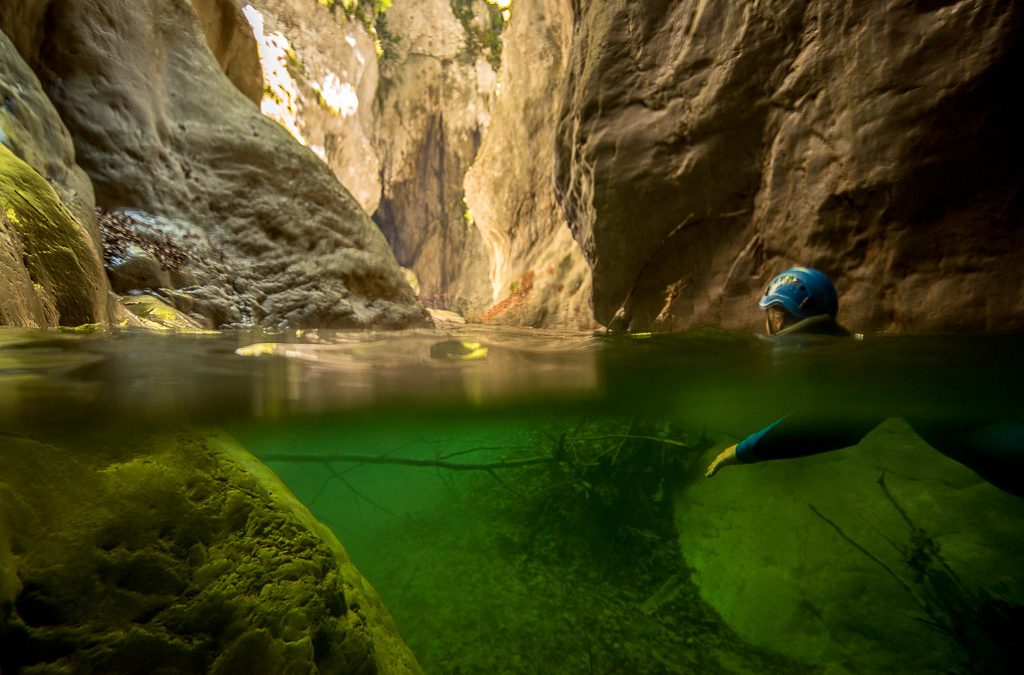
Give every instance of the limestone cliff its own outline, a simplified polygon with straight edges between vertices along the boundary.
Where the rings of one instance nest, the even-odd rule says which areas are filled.
[[[572,15],[566,0],[518,0],[504,35],[505,44],[499,78],[502,87],[479,152],[465,180],[467,204],[484,241],[489,259],[492,306],[482,316],[490,322],[541,327],[593,328],[590,269],[572,235],[555,198],[552,180],[556,123],[560,102],[552,93],[560,90],[571,37]]]
[[[772,274],[794,263],[817,266],[832,275],[840,291],[843,318],[857,328],[915,330],[1024,327],[1024,279],[1019,262],[1024,251],[1020,120],[1024,111],[1013,95],[1021,75],[1024,13],[1019,3],[979,0],[956,2],[794,2],[612,0],[573,4],[574,34],[559,125],[556,176],[561,204],[594,272],[595,318],[607,325],[619,311],[623,327],[679,329],[703,323],[748,328],[757,321],[753,301]]]
[[[427,306],[458,311],[476,319],[491,303],[487,256],[479,233],[469,218],[464,198],[463,179],[474,159],[488,123],[497,80],[493,64],[493,56],[478,39],[481,29],[486,34],[493,9],[482,0],[397,0],[380,23],[384,51],[376,144],[381,161],[383,196],[374,218],[384,231],[400,264],[414,270],[419,280],[421,298]]]
[[[247,324],[338,327],[397,327],[426,322],[382,235],[326,166],[266,117],[227,79],[207,45],[190,1],[161,2],[17,0],[0,6],[0,26],[38,75],[74,139],[79,162],[92,178],[98,205],[108,211],[128,211],[132,219],[191,253],[184,264],[196,283],[164,293],[179,307],[216,324]]]

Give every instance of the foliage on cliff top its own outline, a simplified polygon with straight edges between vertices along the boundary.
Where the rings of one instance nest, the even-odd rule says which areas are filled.
[[[393,0],[317,0],[318,4],[328,9],[333,13],[340,7],[348,19],[360,21],[371,32],[378,17],[393,6]]]
[[[507,9],[490,0],[485,4],[487,15],[476,20],[473,6],[475,0],[451,0],[451,5],[453,12],[465,29],[467,36],[466,56],[471,59],[475,59],[477,55],[483,54],[496,71],[500,66],[503,43],[501,37],[506,23]]]

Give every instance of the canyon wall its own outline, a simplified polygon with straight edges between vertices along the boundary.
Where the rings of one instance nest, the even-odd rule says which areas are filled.
[[[793,264],[817,266],[832,276],[840,292],[841,318],[855,328],[909,330],[1024,328],[1024,243],[1020,120],[1024,111],[1013,94],[1021,77],[1024,12],[1019,4],[986,0],[947,2],[726,1],[611,0],[599,3],[573,3],[574,29],[558,130],[555,174],[559,197],[575,235],[594,271],[594,311],[599,322],[637,329],[677,330],[705,323],[746,329],[759,323],[754,301],[772,275]]]
[[[162,266],[173,264],[173,287],[160,292],[177,307],[213,325],[241,325],[347,327],[399,327],[427,322],[379,230],[326,166],[267,117],[225,75],[207,44],[192,4],[186,0],[164,2],[20,0],[0,7],[0,26],[34,70],[74,140],[78,161],[93,181],[97,206],[120,217],[127,229],[156,248],[171,244],[176,252],[159,259]]]
[[[375,141],[381,161],[383,191],[380,206],[374,216],[390,243],[400,264],[415,271],[420,287],[419,296],[427,306],[456,311],[476,320],[491,303],[488,258],[464,200],[464,177],[475,158],[489,121],[497,79],[495,70],[496,54],[479,38],[490,30],[491,10],[484,0],[398,0],[382,17],[381,87]]]
[[[556,123],[561,100],[552,94],[560,90],[572,34],[572,16],[568,0],[517,0],[507,29],[500,76],[501,90],[479,153],[466,178],[466,198],[472,217],[483,238],[489,259],[492,307],[482,316],[490,322],[543,327],[593,328],[590,271],[556,201],[552,179]]]

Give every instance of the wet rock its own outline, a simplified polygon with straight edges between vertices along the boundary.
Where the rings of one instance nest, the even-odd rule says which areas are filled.
[[[6,2],[0,10],[0,25],[38,75],[75,140],[79,162],[92,178],[98,205],[107,210],[128,208],[187,223],[205,232],[224,259],[199,261],[189,267],[198,284],[178,291],[204,299],[210,319],[272,326],[316,320],[321,327],[400,326],[424,324],[429,320],[404,281],[383,236],[330,171],[309,150],[298,145],[280,126],[265,118],[225,76],[207,46],[191,3],[72,0],[43,18],[36,1]],[[316,312],[306,311],[306,296],[317,295]]]
[[[0,144],[0,325],[46,327],[103,322],[113,319],[117,314],[111,307],[111,294],[98,254],[88,233],[63,204],[54,190],[35,170],[12,153],[6,145]]]
[[[617,0],[573,5],[574,33],[557,139],[556,180],[562,206],[593,271],[595,318],[607,325],[620,308],[630,328],[680,329],[704,323],[746,328],[759,322],[752,301],[773,274],[796,262],[820,267],[835,278],[848,323],[866,329],[997,329],[1024,326],[1021,300],[1019,260],[1024,250],[1020,119],[1024,110],[1012,95],[1021,71],[1024,18],[1020,4],[993,1],[891,3],[876,1],[852,4],[833,0],[705,3]]]
[[[927,622],[953,620],[956,625],[980,627],[986,593],[1018,605],[1024,601],[1024,577],[1014,545],[1020,538],[1024,501],[991,486],[968,469],[925,445],[903,421],[892,420],[880,426],[854,448],[812,457],[731,467],[688,487],[676,502],[681,548],[704,598],[743,639],[831,672],[945,673],[953,671],[1001,672],[983,665],[984,651],[971,650]],[[960,586],[921,582],[918,569],[936,551],[959,579]],[[877,483],[882,473],[892,494],[921,533],[914,532]],[[864,552],[845,539],[807,505],[836,523]],[[992,624],[977,632],[993,640],[1006,639]],[[939,546],[927,555],[922,533]],[[972,630],[961,631],[960,638],[970,643]],[[929,566],[943,572],[942,564],[933,558]],[[937,613],[929,617],[925,605]],[[915,550],[925,557],[908,556]]]
[[[93,210],[94,202],[93,188],[89,178],[76,161],[72,138],[35,74],[21,57],[7,36],[0,32],[0,142],[47,180],[62,202],[89,234],[95,245],[99,245],[100,239]]]
[[[595,328],[591,307],[591,272],[556,202],[552,178],[556,122],[561,101],[551,93],[560,90],[571,37],[572,16],[567,3],[560,0],[518,0],[504,35],[505,45],[500,75],[501,91],[477,157],[465,179],[466,200],[475,225],[481,233],[490,263],[491,305],[477,317],[493,323],[547,327]]]
[[[191,332],[201,330],[205,327],[200,323],[201,319],[191,317],[169,305],[157,297],[147,294],[139,294],[122,298],[121,303],[139,322],[140,326],[156,330],[169,330]]]
[[[5,671],[156,672],[170,665],[184,672],[279,672],[420,673],[378,596],[352,565],[337,539],[262,465],[225,435],[186,433],[108,436],[77,433],[75,437],[31,438],[9,434],[0,437],[0,454],[5,468],[0,487],[0,666]]]

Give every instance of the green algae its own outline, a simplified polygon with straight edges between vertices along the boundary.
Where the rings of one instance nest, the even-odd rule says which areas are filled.
[[[36,294],[50,301],[57,315],[54,319],[62,325],[76,325],[105,320],[106,280],[99,259],[84,228],[61,202],[51,186],[27,164],[12,153],[6,146],[0,146],[0,234],[15,242],[22,252],[22,261],[34,285]]]
[[[92,435],[40,438],[11,435],[0,436],[0,452],[5,470],[0,480],[0,556],[5,561],[0,600],[0,667],[6,672],[165,672],[285,672],[419,673],[372,590],[359,576],[335,538],[315,522],[285,487],[225,435],[182,432],[128,437]]]

